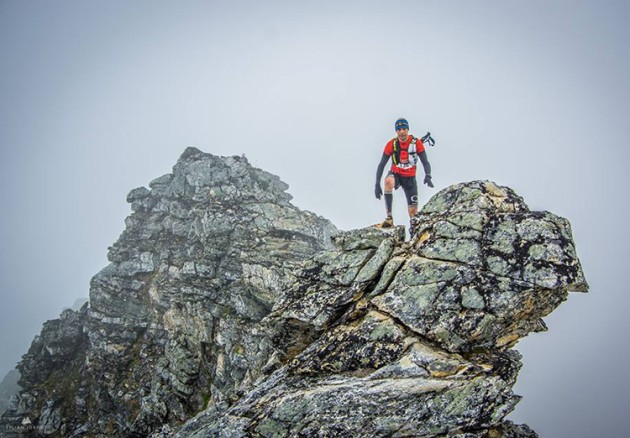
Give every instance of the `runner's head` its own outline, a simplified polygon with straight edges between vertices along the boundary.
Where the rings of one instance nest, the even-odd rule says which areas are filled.
[[[407,120],[403,118],[400,118],[396,120],[395,125],[395,130],[397,131],[402,128],[406,128],[408,131],[409,127],[409,124]]]
[[[409,129],[409,125],[407,120],[403,118],[400,118],[396,120],[395,125],[395,129],[397,133],[398,139],[403,142],[407,140]]]

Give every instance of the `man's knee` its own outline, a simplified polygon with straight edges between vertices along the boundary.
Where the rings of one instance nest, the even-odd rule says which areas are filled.
[[[395,179],[393,175],[389,175],[385,178],[384,183],[385,192],[391,192],[394,190],[395,184]]]

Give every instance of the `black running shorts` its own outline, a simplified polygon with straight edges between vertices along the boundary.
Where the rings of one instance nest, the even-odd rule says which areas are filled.
[[[396,173],[390,172],[389,171],[388,176],[393,175],[395,179],[395,190],[402,186],[409,206],[418,206],[418,190],[416,178],[415,176],[409,177],[402,176]]]

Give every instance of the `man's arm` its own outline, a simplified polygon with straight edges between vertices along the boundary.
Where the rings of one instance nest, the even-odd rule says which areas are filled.
[[[434,187],[434,186],[431,180],[431,167],[427,157],[427,155],[425,151],[420,152],[418,155],[423,166],[425,175],[424,182],[426,184],[430,187]]]
[[[377,168],[376,176],[375,191],[375,195],[377,199],[380,199],[382,195],[382,190],[380,182],[386,165],[389,160],[390,156],[385,153],[383,153],[381,160]]]
[[[377,168],[376,177],[376,184],[380,184],[381,179],[386,165],[389,160],[390,156],[389,156],[385,153],[383,153],[381,160]]]
[[[431,176],[431,167],[427,157],[427,155],[425,151],[420,152],[418,155],[423,166],[425,175]]]

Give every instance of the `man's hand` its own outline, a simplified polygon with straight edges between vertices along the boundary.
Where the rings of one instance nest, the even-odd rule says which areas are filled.
[[[424,179],[424,184],[426,184],[430,187],[433,188],[434,186],[432,182],[432,179],[430,175],[426,175]]]
[[[381,188],[380,183],[376,183],[375,186],[375,191],[374,191],[376,198],[380,200],[383,193]]]

